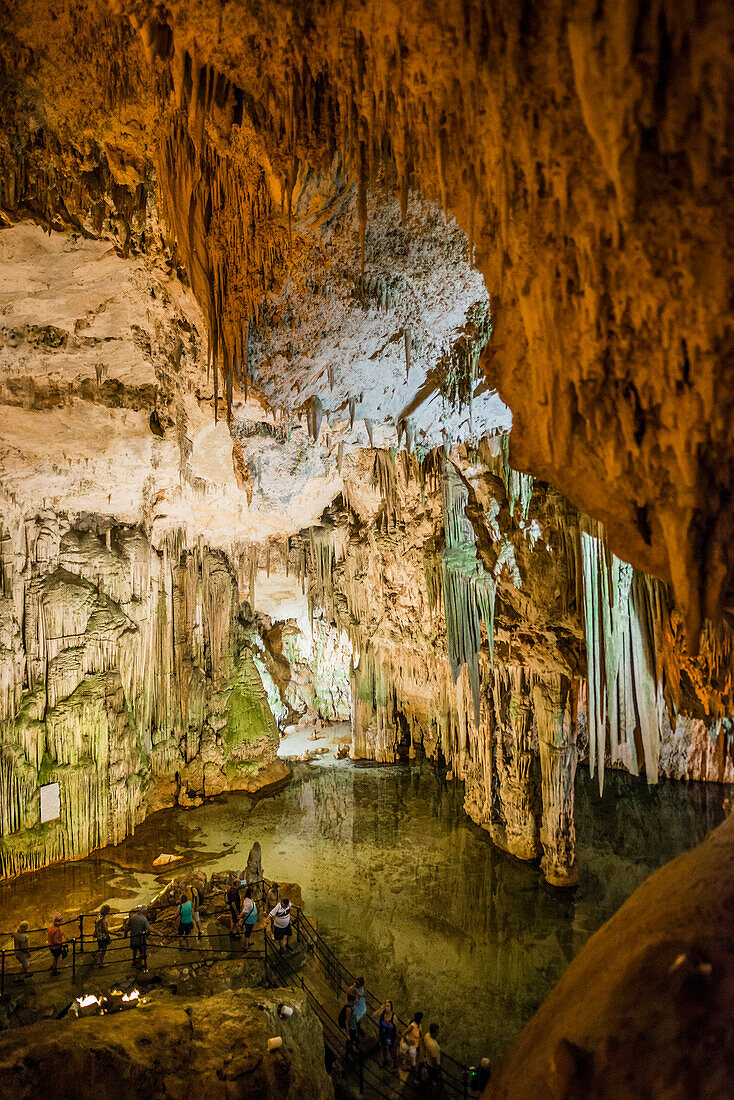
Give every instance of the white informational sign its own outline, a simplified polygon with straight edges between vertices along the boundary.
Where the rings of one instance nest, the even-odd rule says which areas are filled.
[[[41,822],[44,823],[58,819],[60,816],[60,791],[59,782],[44,785],[40,787],[40,810]]]

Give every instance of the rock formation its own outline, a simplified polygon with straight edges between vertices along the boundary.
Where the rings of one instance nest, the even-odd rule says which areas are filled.
[[[7,1033],[0,1040],[0,1086],[4,1093],[25,1099],[44,1091],[51,1096],[97,1097],[101,1094],[125,1097],[185,1095],[195,1092],[214,1097],[284,1096],[293,1100],[328,1100],[334,1089],[324,1067],[324,1044],[320,1024],[301,990],[230,990],[207,997],[174,997],[159,989],[150,994],[147,1005],[112,1016],[47,1021]],[[294,1010],[287,1020],[278,1016],[278,1005],[285,1000]],[[282,1036],[283,1045],[270,1053],[266,1044],[273,1035]]]
[[[65,0],[53,13],[28,0],[3,13],[0,202],[4,258],[27,293],[4,287],[2,454],[5,489],[2,810],[7,852],[34,835],[36,787],[63,768],[65,801],[86,823],[75,838],[47,831],[28,862],[8,856],[6,871],[83,851],[132,827],[145,808],[239,784],[271,760],[277,737],[271,714],[344,716],[349,663],[355,755],[387,760],[420,744],[466,783],[467,808],[497,842],[522,858],[540,858],[549,881],[573,882],[573,775],[580,757],[603,779],[606,766],[702,777],[728,775],[732,711],[730,333],[722,321],[731,257],[715,225],[730,207],[723,123],[730,86],[722,51],[730,16],[712,4],[703,18],[667,6],[552,5],[539,14],[496,0],[434,8],[426,4],[236,5]],[[307,583],[313,628],[257,609],[257,577],[270,563]],[[109,759],[112,804],[90,774]],[[32,219],[55,233],[47,243],[17,220]]]
[[[308,534],[310,598],[352,642],[353,756],[389,761],[420,747],[431,756],[440,754],[453,774],[465,781],[467,812],[503,847],[522,859],[541,857],[546,878],[558,885],[574,881],[573,780],[579,754],[596,769],[602,789],[605,765],[643,771],[653,783],[661,766],[666,775],[724,779],[732,774],[727,731],[733,704],[727,654],[729,634],[710,635],[697,658],[686,656],[678,615],[666,588],[611,556],[602,532],[549,487],[518,475],[507,466],[505,449],[495,440],[491,447],[452,449],[449,457],[431,455],[424,464],[404,454],[362,452],[342,467],[345,489],[341,505],[330,510],[327,524]]]
[[[730,1025],[734,978],[731,953],[727,948],[733,929],[731,883],[734,855],[734,817],[730,817],[701,846],[677,858],[648,879],[587,943],[504,1058],[484,1095],[491,1097],[617,1097],[622,1096],[721,1097],[727,1093],[734,1055]],[[721,881],[729,882],[723,893]]]

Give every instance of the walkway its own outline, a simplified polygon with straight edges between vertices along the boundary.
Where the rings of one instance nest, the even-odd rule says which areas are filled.
[[[358,1052],[348,1052],[346,1036],[337,1023],[339,1011],[344,1002],[346,991],[356,977],[341,963],[303,912],[297,909],[293,923],[297,944],[305,945],[307,953],[305,965],[299,966],[288,951],[281,953],[267,929],[264,935],[265,972],[279,985],[297,985],[304,990],[322,1025],[326,1049],[333,1061],[338,1061],[343,1077],[352,1083],[359,1094],[389,1100],[437,1097],[465,1100],[474,1093],[471,1087],[472,1070],[441,1050],[442,1082],[440,1090],[431,1091],[431,1087],[390,1069],[380,1069],[379,1062],[378,1026],[372,1015],[384,1003],[370,991],[366,992],[367,1012],[361,1023],[365,1033]],[[399,1018],[399,1031],[409,1023]]]
[[[293,906],[294,948],[280,952],[264,922],[254,930],[248,951],[243,950],[244,939],[234,938],[211,916],[204,920],[206,931],[200,941],[191,936],[187,948],[179,948],[178,936],[157,931],[153,921],[148,946],[148,971],[132,970],[129,944],[125,938],[114,938],[107,951],[103,971],[92,964],[97,941],[84,930],[93,927],[95,914],[82,914],[66,923],[67,931],[72,927],[79,933],[67,939],[68,955],[60,964],[58,977],[52,976],[48,948],[44,943],[31,947],[32,977],[24,982],[12,948],[0,951],[0,993],[18,991],[27,985],[37,990],[40,984],[69,993],[64,1005],[81,994],[115,986],[127,990],[138,984],[145,987],[155,982],[158,976],[175,970],[195,981],[200,968],[223,962],[242,961],[243,967],[251,963],[264,966],[264,975],[271,985],[302,987],[322,1025],[328,1058],[355,1092],[365,1096],[407,1100],[432,1096],[455,1100],[465,1100],[474,1093],[471,1087],[471,1070],[442,1050],[442,1091],[431,1093],[431,1087],[379,1066],[378,1025],[371,1015],[383,1002],[371,992],[366,992],[367,1013],[361,1022],[365,1033],[358,1051],[348,1051],[346,1037],[336,1023],[347,989],[356,979],[325,942],[303,910]],[[203,897],[202,914],[212,903],[220,895],[224,909],[224,890]],[[28,934],[45,938],[46,929],[34,929]],[[399,1030],[409,1022],[399,1018]],[[34,966],[36,957],[46,965]],[[268,879],[259,884],[269,888]],[[159,908],[171,910],[171,904]]]

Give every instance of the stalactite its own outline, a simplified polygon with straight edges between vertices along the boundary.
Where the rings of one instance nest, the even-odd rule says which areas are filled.
[[[461,409],[470,403],[474,387],[480,376],[479,358],[491,336],[492,328],[490,311],[488,303],[476,303],[467,313],[466,322],[450,350],[442,355],[436,366],[442,394],[452,407]]]
[[[622,761],[630,770],[637,771],[638,763],[644,763],[648,783],[654,783],[657,778],[664,687],[656,664],[655,619],[659,622],[660,603],[652,617],[644,598],[650,588],[642,581],[635,583],[634,569],[608,552],[603,533],[592,534],[584,532],[582,537],[584,592],[584,615],[587,649],[589,695],[588,711],[591,771],[598,769],[600,791],[603,787],[608,730],[613,761]],[[644,758],[639,762],[634,737],[635,728],[639,728]]]

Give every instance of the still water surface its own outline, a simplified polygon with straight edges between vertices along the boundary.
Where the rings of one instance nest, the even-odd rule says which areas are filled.
[[[577,853],[581,876],[580,888],[567,894],[548,889],[536,870],[498,852],[464,814],[462,786],[446,782],[432,766],[360,767],[348,764],[300,769],[294,781],[277,795],[257,801],[235,793],[190,811],[163,811],[140,826],[134,838],[79,863],[46,869],[2,888],[3,929],[22,917],[92,908],[104,902],[148,900],[157,888],[150,861],[161,852],[185,852],[185,866],[201,866],[207,871],[243,867],[252,841],[261,841],[265,876],[300,883],[306,908],[331,946],[378,996],[391,997],[403,1016],[419,1009],[440,1024],[443,1046],[457,1058],[475,1063],[481,1056],[499,1057],[585,942],[652,870],[700,841],[723,817],[722,802],[733,790],[718,785],[663,782],[655,788],[625,774],[608,774],[603,800],[585,770],[579,769],[576,796]]]

